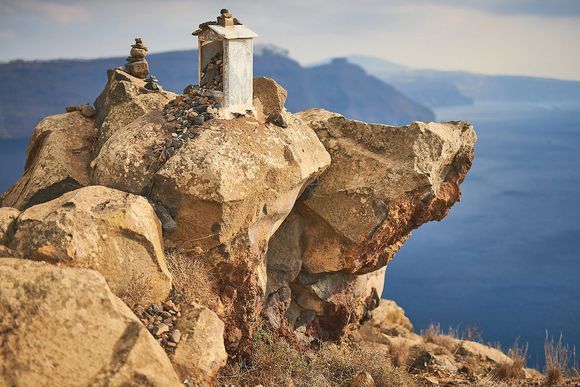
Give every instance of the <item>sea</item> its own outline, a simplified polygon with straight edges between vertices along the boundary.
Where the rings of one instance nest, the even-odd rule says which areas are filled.
[[[477,326],[484,342],[500,344],[505,350],[516,342],[528,345],[528,365],[543,367],[543,347],[546,336],[557,338],[561,335],[570,348],[580,347],[580,102],[540,103],[486,102],[473,105],[435,110],[439,120],[467,120],[473,123],[478,136],[473,166],[462,186],[462,198],[443,221],[427,223],[418,229],[395,257],[388,269],[383,297],[393,299],[402,306],[418,331],[424,329],[431,323],[439,323],[443,330],[450,328],[461,333],[469,327]],[[0,192],[4,191],[19,178],[23,169],[27,140],[0,140]]]

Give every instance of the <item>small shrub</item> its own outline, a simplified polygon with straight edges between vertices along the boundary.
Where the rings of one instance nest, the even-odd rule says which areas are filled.
[[[544,373],[547,385],[558,385],[566,374],[571,359],[568,346],[564,345],[562,341],[562,333],[556,342],[548,336],[547,331],[544,346],[545,362],[546,364]]]
[[[402,343],[397,343],[399,344],[394,344],[390,346],[390,356],[392,364],[396,367],[404,368],[406,369],[409,364],[410,350],[409,346]]]
[[[465,328],[463,336],[463,339],[466,340],[478,342],[481,342],[483,338],[483,335],[481,330],[478,326],[474,324],[475,325],[470,325]]]
[[[525,377],[524,368],[526,364],[528,347],[527,344],[521,347],[519,346],[517,341],[508,351],[508,355],[512,360],[512,362],[504,362],[497,364],[497,365],[493,373],[499,380],[511,380],[523,378]]]
[[[455,352],[457,345],[457,331],[450,328],[447,333],[443,333],[438,323],[431,323],[426,330],[420,332],[426,342],[432,343],[444,348],[451,353]]]
[[[243,386],[248,385],[282,386],[287,385],[320,387],[348,385],[352,378],[360,372],[366,371],[372,376],[377,386],[415,386],[414,380],[403,370],[394,368],[391,364],[386,353],[372,347],[356,347],[345,344],[341,345],[321,343],[319,349],[296,348],[281,338],[275,338],[268,332],[261,329],[255,333],[255,340],[253,350],[247,359],[233,364],[229,364],[221,370],[216,385],[230,384]]]
[[[216,287],[216,280],[207,262],[201,257],[196,257],[179,250],[166,250],[166,257],[168,268],[173,278],[173,293],[171,298],[176,302],[181,303],[189,303],[193,302],[201,304],[205,306],[212,307],[216,300],[217,294]]]

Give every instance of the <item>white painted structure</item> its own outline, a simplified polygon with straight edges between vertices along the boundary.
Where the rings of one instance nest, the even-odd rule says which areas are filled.
[[[222,108],[228,112],[244,113],[248,110],[253,110],[253,39],[258,35],[245,26],[241,24],[226,11],[222,9],[222,14],[218,18],[218,23],[210,22],[201,24],[199,29],[192,34],[198,36],[198,82],[201,83],[203,70],[217,53],[223,53],[223,97]]]

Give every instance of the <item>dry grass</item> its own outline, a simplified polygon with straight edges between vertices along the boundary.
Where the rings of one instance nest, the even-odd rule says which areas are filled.
[[[547,332],[544,346],[545,362],[546,364],[544,373],[546,385],[558,385],[562,380],[566,374],[569,366],[572,359],[570,351],[567,345],[564,345],[562,341],[562,334],[556,342],[554,339],[549,337]]]
[[[188,303],[195,302],[210,307],[215,303],[217,292],[216,280],[210,269],[208,263],[201,257],[196,257],[179,250],[166,250],[166,257],[168,268],[173,277],[173,283],[174,289],[171,297],[175,302],[182,303]]]
[[[124,288],[120,289],[117,293],[118,297],[129,307],[134,310],[138,305],[144,304],[145,296],[152,291],[152,286],[149,280],[145,277],[143,273],[132,272],[129,280]]]
[[[444,348],[450,353],[454,353],[458,345],[457,340],[457,331],[450,328],[446,334],[440,329],[440,324],[436,323],[437,324],[431,323],[426,330],[420,332],[426,342],[432,343]]]
[[[228,365],[221,372],[216,384],[283,386],[287,385],[320,387],[348,385],[351,379],[360,372],[368,372],[373,378],[377,386],[414,386],[416,382],[403,370],[394,368],[390,362],[385,352],[371,348],[356,348],[350,345],[321,344],[320,349],[299,349],[292,346],[282,339],[273,338],[269,333],[259,329],[255,336],[254,350],[246,361]]]
[[[525,378],[524,368],[526,364],[528,347],[527,344],[520,347],[517,342],[509,349],[507,354],[512,360],[512,362],[503,362],[498,364],[492,373],[500,380],[513,380]]]
[[[410,358],[410,350],[409,346],[403,343],[396,343],[398,344],[393,344],[389,346],[390,353],[390,358],[392,363],[395,367],[406,368],[408,367]]]

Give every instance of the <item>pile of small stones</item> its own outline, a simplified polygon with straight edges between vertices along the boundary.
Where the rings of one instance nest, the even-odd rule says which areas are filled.
[[[216,116],[221,105],[220,98],[216,95],[212,95],[211,91],[205,91],[191,84],[184,90],[184,94],[178,96],[164,107],[163,116],[169,124],[171,131],[171,137],[165,142],[165,146],[161,156],[165,160],[169,159],[185,142],[198,136],[199,134],[199,127]]]
[[[200,86],[208,90],[223,90],[223,53],[219,52],[214,56],[201,72],[200,82]]]
[[[181,332],[175,328],[177,320],[181,316],[180,307],[170,300],[160,304],[152,304],[138,315],[141,321],[160,344],[164,348],[166,352],[172,354],[181,339]]]
[[[158,79],[153,75],[148,75],[150,76],[146,79],[145,80],[146,83],[144,87],[149,90],[154,91],[159,91],[162,89],[158,82]]]

